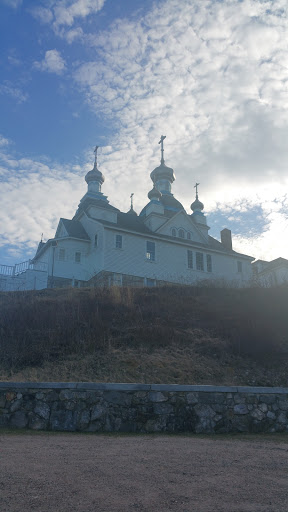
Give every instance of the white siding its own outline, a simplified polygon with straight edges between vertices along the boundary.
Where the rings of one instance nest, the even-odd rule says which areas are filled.
[[[238,258],[231,256],[196,247],[165,241],[155,239],[151,237],[139,236],[130,234],[122,233],[123,239],[123,245],[122,249],[115,248],[115,239],[116,231],[106,229],[106,242],[104,250],[104,270],[119,273],[160,280],[183,283],[187,284],[206,279],[223,280],[241,285],[250,280],[252,274],[250,262],[240,258],[243,264],[243,273],[237,272],[237,262]],[[146,257],[146,241],[155,241],[156,253],[155,261],[149,261]],[[200,271],[196,269],[196,252],[200,252],[204,254],[204,271]],[[193,250],[194,268],[192,269],[188,268],[187,253],[187,249]],[[206,254],[210,254],[212,258],[212,272],[207,272]]]

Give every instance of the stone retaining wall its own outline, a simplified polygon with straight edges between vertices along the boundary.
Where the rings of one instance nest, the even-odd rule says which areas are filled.
[[[28,428],[36,430],[102,432],[184,432],[207,433],[251,432],[281,432],[288,431],[288,388],[267,388],[206,386],[128,384],[74,383],[9,383],[1,382],[0,387],[0,427]]]

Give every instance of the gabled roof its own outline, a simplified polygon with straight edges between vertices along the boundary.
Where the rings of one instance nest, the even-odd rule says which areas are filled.
[[[61,218],[60,217],[59,225],[61,221],[62,222],[67,232],[68,236],[69,237],[76,238],[82,240],[90,240],[90,239],[82,224],[78,221],[76,220],[72,220]]]

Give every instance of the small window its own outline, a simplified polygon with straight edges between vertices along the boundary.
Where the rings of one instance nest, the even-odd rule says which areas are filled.
[[[148,287],[152,287],[156,286],[156,282],[155,279],[146,278],[146,286]]]
[[[65,259],[65,249],[61,248],[59,250],[59,259],[60,261],[64,261]]]
[[[76,263],[80,263],[81,261],[81,252],[75,252],[75,261]]]
[[[187,250],[187,258],[188,268],[192,269],[193,267],[193,252],[191,250]]]
[[[212,272],[212,256],[208,254],[206,255],[207,271],[208,272]]]
[[[98,234],[95,234],[94,241],[94,247],[97,247],[98,245]]]
[[[189,231],[187,234],[187,239],[190,240],[191,240],[191,234]]]
[[[174,227],[172,230],[172,236],[175,237],[176,237],[176,230]]]
[[[179,236],[180,238],[184,238],[185,237],[184,232],[183,228],[182,230],[181,228],[179,231]]]
[[[147,260],[154,261],[155,261],[155,244],[156,243],[147,241],[146,244],[146,256]]]
[[[242,273],[243,268],[242,267],[242,262],[238,261],[237,262],[237,271],[238,273]]]
[[[122,235],[116,235],[115,246],[116,248],[121,249],[122,249]]]
[[[196,252],[196,268],[197,270],[204,271],[204,257],[203,253]]]

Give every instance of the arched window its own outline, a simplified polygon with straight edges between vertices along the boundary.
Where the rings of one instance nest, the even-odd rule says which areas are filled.
[[[180,238],[184,238],[184,230],[183,229],[179,229],[179,232],[178,233]]]
[[[187,234],[187,239],[190,240],[191,240],[191,234],[189,231]]]
[[[172,236],[175,237],[176,237],[176,230],[174,227],[172,230]]]

